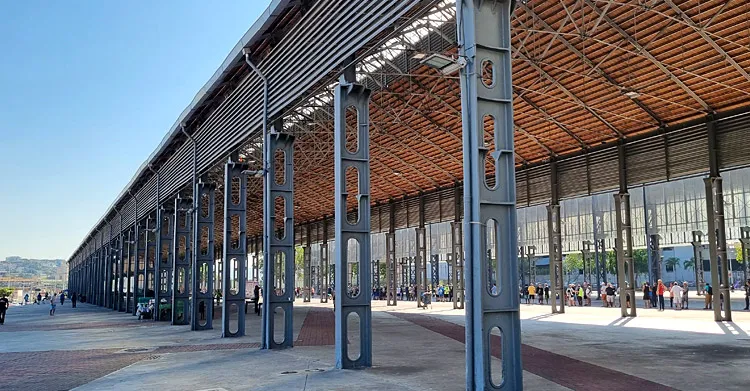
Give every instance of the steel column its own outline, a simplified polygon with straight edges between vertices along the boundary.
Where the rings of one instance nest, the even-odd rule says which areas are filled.
[[[162,318],[159,306],[163,304],[173,305],[172,300],[172,280],[173,282],[172,267],[174,262],[173,255],[173,243],[174,235],[173,230],[175,226],[174,220],[175,214],[173,205],[168,202],[157,208],[157,243],[156,250],[155,275],[158,280],[155,290],[155,320],[164,321],[166,317]]]
[[[267,208],[264,214],[264,226],[267,237],[266,248],[267,259],[265,259],[264,292],[262,343],[263,348],[268,349],[288,348],[293,346],[293,306],[295,282],[294,275],[295,250],[294,245],[294,197],[293,166],[294,136],[278,132],[284,129],[280,120],[273,124],[272,132],[266,135],[267,154],[264,196]],[[283,340],[279,341],[276,338],[275,322],[277,314],[277,310],[281,310],[284,321]],[[284,157],[282,161],[277,160],[277,155]],[[277,201],[283,202],[283,206],[277,205]],[[282,209],[277,211],[276,206]]]
[[[155,283],[156,277],[155,271],[156,265],[156,257],[157,225],[158,212],[156,211],[148,215],[146,222],[146,239],[145,266],[146,271],[144,281],[144,297],[150,298],[154,298],[157,287]],[[155,300],[155,311],[158,307],[158,304]]]
[[[123,276],[125,280],[123,286],[123,302],[119,310],[121,312],[130,312],[130,304],[132,292],[132,273],[135,254],[134,255],[135,231],[135,226],[127,228],[127,239],[125,242],[125,255],[123,261]]]
[[[397,306],[397,287],[396,268],[395,245],[395,232],[389,232],[385,234],[386,248],[386,284],[387,306]]]
[[[748,277],[750,274],[750,262],[748,259],[748,252],[750,249],[750,227],[746,226],[742,226],[740,229],[740,239],[742,255],[743,269],[743,287],[746,283],[747,285]]]
[[[135,316],[137,312],[139,298],[144,296],[145,281],[145,262],[146,242],[147,230],[145,226],[147,222],[147,218],[138,222],[136,219],[135,228],[135,262],[133,282],[133,305],[131,315]]]
[[[213,280],[215,259],[214,238],[215,184],[208,182],[207,178],[202,177],[195,183],[193,200],[194,216],[193,238],[194,248],[194,254],[192,266],[191,293],[191,330],[212,330],[214,281]],[[239,283],[244,286],[244,280]],[[244,310],[239,311],[244,314]]]
[[[704,179],[706,194],[706,200],[708,227],[708,239],[710,251],[711,272],[712,284],[714,292],[713,299],[714,321],[732,321],[729,280],[728,271],[729,267],[727,255],[725,230],[722,177],[710,177]]]
[[[430,262],[431,270],[431,286],[432,290],[437,290],[440,284],[439,266],[440,260],[440,254],[432,254]]]
[[[617,256],[618,284],[620,291],[621,313],[621,317],[636,317],[636,311],[634,269],[632,259],[632,235],[629,193],[625,192],[615,194],[616,222],[617,238],[616,242]],[[628,308],[628,300],[630,304]]]
[[[512,93],[510,19],[514,1],[458,0],[457,5],[459,54],[467,63],[461,71],[461,89],[463,134],[465,235],[469,307],[466,312],[466,389],[505,390],[516,390],[524,388],[521,361],[517,254],[515,172]],[[491,155],[485,144],[484,125],[488,116],[494,121],[494,147]],[[498,344],[492,334],[496,330],[500,333],[501,367],[494,369],[491,345]],[[491,189],[487,184],[486,159],[491,158],[494,163],[495,184]],[[489,250],[497,257],[494,279],[488,272],[491,268],[490,260],[485,257]],[[494,250],[488,248],[488,239],[494,238]],[[497,281],[497,287],[492,286],[489,281]]]
[[[558,193],[559,187],[557,169],[557,165],[555,161],[550,161],[551,198],[550,205],[547,206],[548,216],[547,224],[548,228],[549,257],[550,271],[550,295],[551,309],[552,313],[565,313],[565,293],[566,291],[563,278],[564,272],[562,261],[562,253],[561,224],[560,207]]]
[[[427,266],[427,248],[426,250],[427,232],[425,226],[425,202],[423,194],[420,194],[419,199],[419,227],[415,229],[415,235],[417,244],[416,269],[416,277],[417,295],[416,300],[418,309],[426,307],[422,300],[424,292],[428,291]]]
[[[190,321],[189,317],[191,312],[189,307],[190,303],[191,274],[192,242],[191,244],[192,212],[192,200],[188,198],[182,198],[178,195],[175,201],[174,211],[173,248],[172,252],[174,257],[173,267],[172,292],[172,325],[187,325]]]
[[[244,313],[246,272],[245,267],[246,263],[247,185],[247,175],[248,165],[239,161],[238,156],[232,156],[225,165],[224,201],[223,253],[222,262],[222,293],[223,297],[222,312],[222,338],[245,336],[245,318]],[[268,281],[268,274],[264,277]]]
[[[452,279],[453,305],[454,309],[465,309],[465,280],[464,256],[463,241],[463,226],[461,220],[457,220],[450,223],[451,229],[451,257],[449,260],[449,265],[451,268],[449,275]]]
[[[650,280],[654,282],[662,278],[661,272],[662,264],[662,257],[660,251],[660,247],[659,242],[660,236],[657,234],[651,234],[647,236],[647,246],[649,258],[649,275],[651,276]]]
[[[349,68],[340,79],[334,93],[334,153],[335,175],[335,236],[336,240],[335,255],[335,287],[336,291],[335,314],[336,368],[343,369],[361,368],[372,366],[371,292],[370,195],[370,172],[369,111],[370,91],[361,85],[357,84],[353,69]],[[348,250],[350,246],[356,246],[358,250],[359,293],[351,292],[345,283],[349,255]],[[347,110],[350,106],[356,110],[356,144],[354,152],[347,147]],[[349,221],[347,214],[347,200],[355,196],[358,214],[356,221]],[[354,184],[347,183],[347,176],[350,168],[356,171],[356,187],[358,194],[348,194],[348,189],[353,188]],[[359,335],[359,356],[353,356],[349,354]],[[359,330],[353,329],[354,323],[349,314],[357,314]]]
[[[311,231],[309,223],[306,227],[306,243],[303,249],[303,302],[310,302],[311,300],[312,274],[311,276]]]
[[[319,273],[321,282],[321,292],[320,303],[328,303],[328,291],[330,288],[329,259],[328,242],[328,227],[326,218],[324,217],[322,222],[323,228],[323,238],[320,247],[320,262],[321,264]]]
[[[591,284],[591,264],[592,254],[591,250],[592,242],[587,240],[582,242],[582,247],[583,269],[584,281],[589,284]],[[586,273],[588,269],[588,274]]]
[[[696,285],[696,289],[697,295],[702,295],[704,292],[705,283],[704,278],[704,274],[703,261],[701,251],[702,243],[701,245],[703,234],[701,231],[692,231],[692,240],[691,244],[693,248],[694,258],[693,256],[694,264],[695,277]]]

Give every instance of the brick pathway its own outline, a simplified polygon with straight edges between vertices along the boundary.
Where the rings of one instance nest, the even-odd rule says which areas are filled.
[[[304,320],[297,339],[294,344],[297,346],[314,346],[335,345],[335,319],[333,310],[326,308],[311,308],[308,312]]]
[[[588,390],[629,391],[638,389],[652,391],[670,391],[675,389],[658,383],[565,356],[522,344],[522,361],[524,370],[561,385],[576,390]],[[465,344],[465,327],[432,317],[416,314],[388,312],[392,315]],[[500,336],[492,336],[491,344],[493,356],[500,358]]]
[[[75,323],[49,323],[37,322],[21,324],[11,324],[7,323],[0,328],[0,332],[38,331],[72,330],[98,328],[129,328],[137,326],[151,327],[168,326],[170,322],[154,322],[147,320],[142,322],[97,322]]]

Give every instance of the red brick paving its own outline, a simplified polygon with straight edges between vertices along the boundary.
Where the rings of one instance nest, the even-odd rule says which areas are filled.
[[[21,324],[6,324],[0,327],[0,332],[36,331],[74,330],[96,328],[127,328],[137,326],[142,326],[151,327],[169,325],[169,322],[153,322],[148,320],[141,322],[96,322],[74,323],[64,324],[66,323],[51,323],[47,324],[42,322],[37,322]]]
[[[576,390],[590,390],[627,391],[638,389],[653,391],[667,391],[676,389],[661,384],[572,358],[533,347],[522,343],[522,361],[524,370],[566,387]],[[432,317],[414,314],[390,312],[390,314],[460,342],[465,343],[465,327]],[[500,358],[500,336],[492,336],[491,346],[496,347],[492,352],[493,356]]]
[[[311,308],[308,312],[304,320],[297,339],[294,344],[297,346],[322,346],[335,344],[335,319],[333,310],[326,308]]]

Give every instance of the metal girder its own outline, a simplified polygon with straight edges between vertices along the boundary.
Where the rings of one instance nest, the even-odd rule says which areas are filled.
[[[615,137],[622,138],[623,136],[622,132],[615,127],[608,121],[602,117],[599,113],[584,102],[575,94],[566,87],[561,84],[557,79],[553,77],[536,63],[521,52],[517,52],[519,57],[527,63],[539,73],[543,77],[554,85],[567,96],[601,122],[610,130]]]
[[[621,317],[636,317],[636,311],[635,288],[634,268],[632,258],[632,231],[631,226],[629,193],[625,192],[621,192],[614,195],[616,212],[616,224],[617,236],[616,245],[617,253],[618,285],[620,292]]]
[[[144,296],[150,298],[154,298],[156,290],[155,280],[156,240],[157,231],[156,227],[158,214],[154,211],[147,216],[145,229],[145,240],[146,244],[145,261]],[[158,310],[158,305],[155,301],[155,306],[154,311]]]
[[[553,158],[559,155],[556,153],[539,140],[538,138],[518,125],[516,123],[514,126],[515,130],[529,138],[533,142],[539,146],[547,152]]]
[[[371,291],[371,265],[370,224],[369,113],[370,91],[363,86],[356,84],[352,69],[343,75],[335,89],[334,107],[335,111],[334,132],[335,198],[335,285],[336,295],[335,320],[336,368],[343,369],[363,368],[372,366]],[[348,195],[347,173],[350,168],[356,170],[356,198],[358,215],[356,222],[349,221],[347,214],[347,203]],[[359,285],[357,290],[347,287],[346,280],[350,246],[355,246],[359,255],[358,263]],[[355,151],[351,151],[347,147],[346,110],[350,107],[355,107],[357,122]],[[352,314],[357,317],[357,321],[350,319]],[[358,352],[358,356],[352,356],[351,351]],[[354,328],[358,323],[359,331]]]
[[[173,257],[172,300],[172,325],[185,325],[189,324],[190,308],[190,290],[192,247],[191,237],[192,219],[192,200],[188,198],[182,198],[178,195],[174,202],[174,210],[173,249],[174,259]]]
[[[224,213],[222,271],[222,293],[224,299],[222,305],[222,338],[245,336],[245,321],[244,308],[246,293],[246,246],[247,205],[245,201],[247,196],[247,174],[248,164],[239,162],[235,155],[226,161],[224,168]]]
[[[263,349],[280,349],[293,347],[293,316],[295,252],[294,245],[294,168],[293,160],[294,135],[277,132],[284,128],[279,119],[272,127],[272,132],[266,134],[267,160],[263,163],[266,168],[264,186],[264,196],[267,209],[263,221],[267,239],[264,252],[269,258],[265,259],[262,345]],[[283,316],[283,333],[276,333],[276,316]],[[276,200],[283,202],[282,215],[277,215]],[[277,155],[280,151],[283,161],[277,161]],[[277,230],[277,221],[281,222],[281,229]],[[277,340],[277,334],[284,336],[282,340]]]
[[[743,285],[747,284],[750,273],[750,262],[746,261],[748,259],[750,248],[750,227],[746,226],[742,226],[740,229],[740,239],[742,255],[743,263]]]
[[[145,289],[145,262],[146,244],[147,230],[146,225],[148,217],[147,217],[140,221],[136,220],[135,227],[135,272],[133,281],[134,289],[132,314],[133,316],[137,315],[138,305],[139,298],[144,297]]]
[[[208,182],[208,177],[202,177],[196,182],[194,188],[194,227],[193,231],[194,257],[192,266],[191,293],[191,330],[207,330],[212,329],[213,311],[214,277],[214,226],[215,198],[215,184]]]
[[[320,271],[319,271],[321,283],[321,292],[320,303],[328,303],[328,291],[330,288],[329,258],[328,243],[328,229],[327,220],[324,215],[322,222],[323,230],[323,238],[320,247]]]
[[[705,32],[704,28],[698,25],[686,14],[671,0],[664,0],[665,3],[679,16],[697,33],[730,64],[730,66],[743,76],[746,80],[750,81],[750,74],[740,65],[722,48]],[[726,6],[729,2],[728,0],[724,6]]]
[[[576,135],[565,125],[556,119],[545,110],[536,104],[523,94],[519,94],[514,88],[514,93],[526,103],[537,111],[545,117],[549,121],[553,123],[565,133],[576,141],[582,149],[588,149],[591,147],[585,143],[581,138]]]
[[[513,134],[513,110],[510,31],[513,1],[490,2],[477,0],[458,0],[457,5],[459,55],[465,59],[466,65],[461,71],[461,84],[464,174],[464,232],[468,287],[468,307],[466,311],[466,390],[517,390],[523,388],[521,356],[518,280],[517,270],[515,168]],[[496,184],[491,190],[486,183],[485,160],[488,151],[484,144],[484,119],[487,114],[495,119],[494,151],[490,157],[494,160]],[[501,363],[494,362],[491,346],[500,343]],[[498,261],[494,269],[487,253],[492,252]],[[491,69],[491,77],[485,77],[485,68]],[[494,239],[494,247],[488,248],[488,239]]]
[[[389,232],[385,234],[386,250],[386,270],[387,306],[397,306],[397,286],[396,269],[395,246],[395,232]]]
[[[709,105],[676,76],[672,72],[641,45],[628,33],[623,29],[594,3],[592,0],[584,0],[587,5],[591,8],[609,25],[615,30],[640,53],[648,59],[664,73],[664,74],[697,102],[705,112],[711,112],[713,111]]]
[[[597,66],[585,55],[560,34],[555,34],[550,41],[551,44],[556,39],[562,43],[565,47],[576,55],[585,63],[589,66],[598,74],[608,82],[615,87],[622,88],[610,75]],[[532,16],[535,20],[539,21],[544,29],[551,32],[556,31],[540,17],[530,8],[524,2],[519,2],[518,6],[524,10],[528,14]],[[630,100],[657,122],[659,126],[666,126],[666,123],[661,119],[647,106],[637,98]],[[606,10],[600,15],[599,22],[601,21],[602,15],[606,15]]]

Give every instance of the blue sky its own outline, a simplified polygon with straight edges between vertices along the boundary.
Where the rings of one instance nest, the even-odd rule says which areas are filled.
[[[162,138],[183,110],[222,62],[229,51],[268,5],[271,0],[227,0],[212,2],[194,0],[122,1],[10,1],[0,3],[0,178],[0,260],[10,255],[39,258],[67,258]]]

